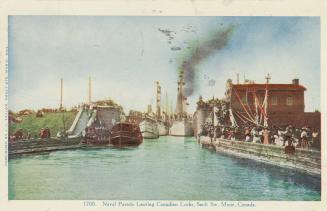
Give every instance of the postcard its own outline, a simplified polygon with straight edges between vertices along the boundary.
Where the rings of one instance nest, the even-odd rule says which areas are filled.
[[[247,1],[244,12],[236,10],[241,1],[223,1],[219,2],[193,1],[176,3],[176,8],[185,8],[177,11],[158,2],[142,1],[134,9],[131,2],[119,3],[99,1],[93,3],[86,1],[36,1],[34,7],[6,1],[1,22],[1,136],[1,202],[6,210],[20,210],[27,207],[37,210],[179,209],[252,210],[273,209],[322,210],[326,205],[324,173],[326,169],[324,151],[324,130],[326,58],[326,29],[325,16],[320,10],[327,6],[320,0],[317,5],[301,3],[297,5],[281,1]],[[293,6],[294,12],[269,7],[277,4]],[[254,3],[256,10],[249,9]],[[268,9],[262,13],[262,6]]]

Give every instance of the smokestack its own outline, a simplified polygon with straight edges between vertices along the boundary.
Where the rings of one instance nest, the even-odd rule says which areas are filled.
[[[92,92],[91,88],[91,84],[92,86],[91,81],[91,77],[89,77],[88,86],[88,104],[91,105],[91,90]]]
[[[58,109],[62,110],[63,106],[63,78],[61,78],[60,81],[61,81],[60,96],[60,108]]]
[[[299,85],[299,79],[293,79],[292,82],[292,84]]]

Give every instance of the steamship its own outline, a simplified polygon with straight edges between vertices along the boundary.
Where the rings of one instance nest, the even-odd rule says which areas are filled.
[[[161,110],[161,87],[159,83],[159,81],[157,81],[156,84],[156,91],[157,89],[156,98],[156,104],[157,102],[156,109],[156,120],[159,136],[164,136],[168,135],[169,131],[169,129],[167,125],[167,122],[165,122],[166,118],[164,120]]]
[[[139,124],[139,125],[143,138],[148,139],[157,139],[159,136],[159,131],[157,126],[157,122],[155,117],[152,112],[152,110],[149,106],[148,109],[148,113],[145,113],[144,116]]]
[[[175,136],[182,136],[184,137],[189,136],[193,136],[192,120],[188,117],[186,110],[187,103],[187,99],[184,93],[184,88],[185,84],[184,79],[184,73],[182,70],[179,76],[178,86],[177,99],[175,114],[175,120],[174,120],[170,129],[170,135]]]
[[[110,143],[111,145],[120,147],[123,146],[136,146],[140,145],[143,141],[143,138],[140,129],[138,125],[133,123],[123,122],[125,123],[119,123],[113,126],[110,133]]]
[[[164,136],[168,135],[169,131],[168,127],[165,122],[164,122],[160,120],[158,120],[157,123],[158,130],[159,134],[159,136]]]

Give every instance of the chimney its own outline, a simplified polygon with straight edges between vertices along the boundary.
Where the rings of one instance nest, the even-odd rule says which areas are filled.
[[[292,82],[292,84],[299,85],[299,79],[293,79]]]

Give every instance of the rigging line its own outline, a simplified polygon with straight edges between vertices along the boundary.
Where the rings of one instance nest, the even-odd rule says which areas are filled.
[[[259,100],[255,93],[254,93],[256,100],[258,104],[259,110],[260,108],[261,114],[260,115],[264,114],[262,115],[266,116],[266,112],[265,114],[263,107],[264,105],[264,101],[262,105],[261,105]]]
[[[233,113],[232,109],[229,109],[229,114],[230,120],[232,123],[232,125],[237,126],[238,126],[238,125],[233,114]]]
[[[244,121],[244,119],[252,123],[255,123],[253,121],[249,119],[244,115],[243,115],[239,112],[237,112],[240,118],[242,117],[243,119]],[[246,122],[246,121],[245,120],[245,122]]]
[[[268,85],[269,79],[267,79],[266,87],[265,98],[265,108],[264,108],[266,116],[265,114],[265,120],[264,125],[267,126],[268,126],[268,119],[267,114],[268,100]]]
[[[246,104],[248,108],[251,115],[252,116],[254,117],[254,115],[249,105],[248,100],[248,86],[247,84],[246,91]]]
[[[244,116],[242,117],[244,118],[250,122],[254,124],[257,124],[255,122],[251,120]],[[243,114],[238,113],[241,115]]]
[[[235,113],[243,123],[247,123],[246,122],[243,118],[244,117],[241,117],[236,111]]]
[[[257,123],[258,125],[259,118],[258,111],[258,107],[257,100],[255,94],[255,92],[251,93],[253,94],[254,102],[254,109],[256,113],[255,120]]]
[[[235,93],[237,97],[243,108],[249,117],[251,119],[252,119],[253,122],[254,120],[248,112],[241,100],[237,92],[234,90]]]

